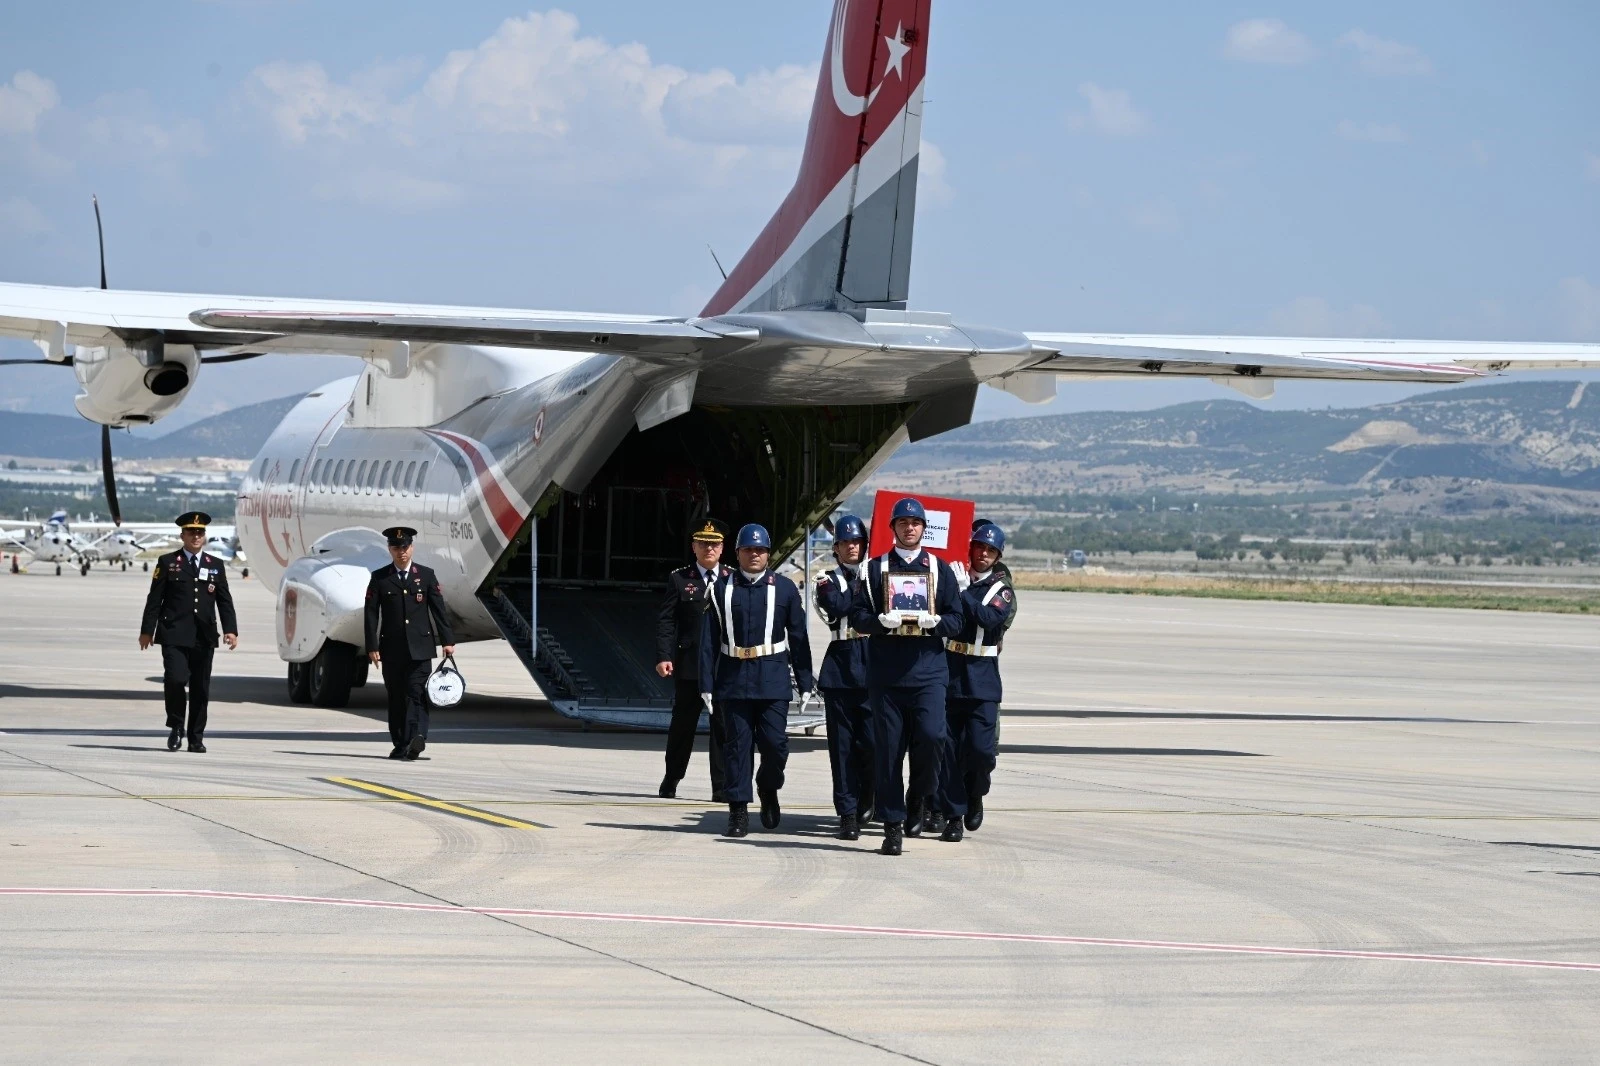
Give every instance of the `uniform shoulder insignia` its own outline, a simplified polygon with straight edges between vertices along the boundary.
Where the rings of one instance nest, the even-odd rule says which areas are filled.
[[[1001,599],[1005,602],[1008,603],[1012,602],[1013,597],[1010,589],[1003,587],[999,594]]]

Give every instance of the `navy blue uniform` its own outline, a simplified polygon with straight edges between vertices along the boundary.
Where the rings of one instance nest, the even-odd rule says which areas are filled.
[[[823,575],[815,588],[814,606],[832,634],[818,678],[818,687],[823,695],[835,810],[838,815],[870,813],[874,777],[872,724],[867,681],[868,639],[850,626],[850,609],[859,567],[840,566]]]
[[[728,803],[749,803],[752,799],[752,770],[756,748],[761,752],[761,767],[754,780],[758,791],[775,793],[782,787],[788,752],[786,728],[788,706],[791,696],[790,670],[792,663],[795,684],[803,695],[815,687],[803,607],[799,591],[790,579],[767,572],[752,581],[738,571],[718,578],[709,591],[709,604],[702,621],[699,672],[700,691],[712,695],[724,720],[724,785]]]
[[[958,589],[950,566],[923,550],[908,563],[893,551],[869,561],[852,597],[851,626],[869,635],[868,689],[873,721],[875,795],[878,813],[885,823],[906,821],[903,763],[908,750],[910,757],[910,787],[912,796],[931,796],[937,787],[939,763],[944,740],[948,670],[942,637],[958,635],[962,627]],[[906,625],[891,635],[877,619],[894,593],[886,593],[884,579],[905,571],[919,572],[927,578],[939,625],[926,633]]]
[[[947,701],[947,734],[942,762],[939,791],[941,810],[952,819],[967,814],[969,797],[987,795],[996,761],[998,711],[1002,693],[998,654],[1015,609],[1015,597],[1006,580],[993,569],[960,593],[964,624],[960,633],[946,641],[950,682]]]
[[[162,647],[164,695],[168,728],[178,730],[193,743],[202,743],[208,716],[209,685],[214,653],[219,640],[217,619],[220,615],[223,633],[237,633],[237,620],[223,562],[203,552],[190,556],[184,549],[161,555],[156,561],[139,630]]]

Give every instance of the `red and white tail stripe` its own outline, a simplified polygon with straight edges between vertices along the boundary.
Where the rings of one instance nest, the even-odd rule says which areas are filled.
[[[501,548],[513,539],[531,508],[505,475],[498,461],[485,445],[461,434],[443,430],[427,430],[428,435],[471,472],[478,498],[463,501],[480,532],[488,532],[501,541]],[[477,521],[480,508],[485,521]]]
[[[903,305],[907,300],[930,0],[836,0],[801,166],[795,185],[765,228],[702,312],[706,316],[731,312],[820,307]]]

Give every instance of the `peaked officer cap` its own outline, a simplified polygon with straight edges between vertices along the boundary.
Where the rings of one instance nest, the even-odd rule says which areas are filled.
[[[174,520],[177,525],[184,529],[205,529],[212,520],[210,515],[200,511],[190,511],[179,516]]]
[[[725,539],[725,535],[720,525],[714,520],[708,518],[692,535],[690,540],[708,543],[722,543]]]
[[[984,544],[992,548],[998,553],[1003,555],[1005,546],[1005,536],[1003,530],[997,525],[992,522],[988,522],[974,529],[971,535],[970,543],[977,544]]]
[[[383,534],[387,539],[389,546],[394,547],[405,547],[412,543],[417,531],[413,528],[402,526],[395,526],[384,530]]]
[[[738,532],[736,542],[736,549],[753,548],[762,548],[770,550],[772,546],[771,538],[766,528],[758,524],[750,523],[742,527]]]
[[[908,497],[901,499],[895,503],[891,516],[891,523],[903,518],[913,518],[926,523],[926,514],[921,502],[913,498]]]
[[[833,535],[836,542],[868,539],[867,529],[863,521],[858,517],[852,514],[847,514],[842,516],[835,522]]]

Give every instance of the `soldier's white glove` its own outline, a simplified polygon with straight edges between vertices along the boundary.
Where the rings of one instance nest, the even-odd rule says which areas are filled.
[[[971,585],[971,576],[965,564],[958,561],[950,564],[950,568],[955,578],[957,588],[964,591]]]
[[[708,715],[712,713],[713,707],[713,697],[711,693],[701,693],[704,710]]]
[[[903,624],[902,619],[901,612],[897,610],[891,610],[878,615],[878,622],[887,629],[897,629]]]
[[[940,621],[940,616],[930,612],[922,612],[917,615],[916,622],[921,629],[930,630],[936,627]]]
[[[801,696],[800,713],[803,715],[808,713],[809,709],[814,702],[816,695],[815,691],[810,691]]]

